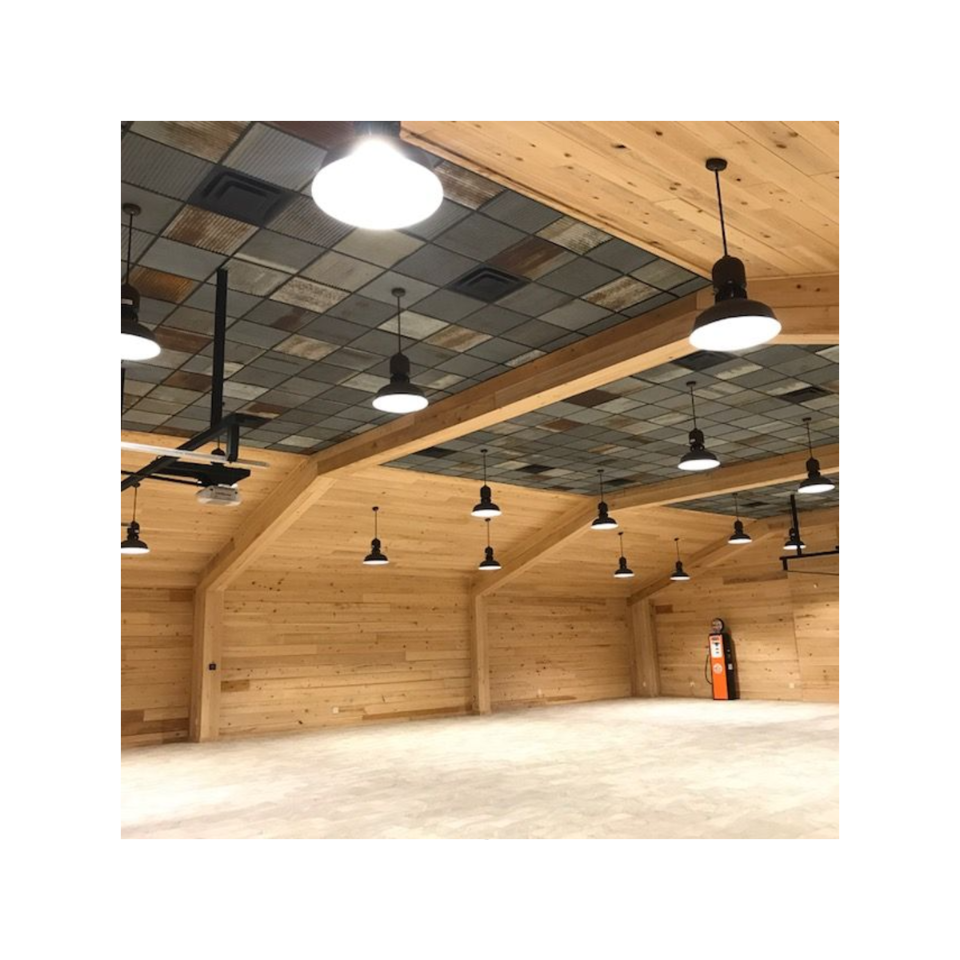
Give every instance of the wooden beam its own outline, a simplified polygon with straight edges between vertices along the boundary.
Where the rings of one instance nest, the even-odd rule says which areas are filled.
[[[189,739],[196,742],[215,739],[219,736],[221,668],[223,629],[224,592],[220,590],[199,590],[195,592],[194,615],[194,636],[192,682],[189,724]],[[215,669],[210,669],[210,664],[215,664]]]
[[[487,613],[486,600],[479,596],[472,596],[470,602],[471,658],[472,701],[474,713],[487,714],[491,712],[490,680]]]
[[[629,607],[627,612],[630,618],[632,645],[631,643],[632,691],[634,697],[650,698],[659,696],[659,664],[654,615],[651,602],[646,599]]]
[[[739,462],[694,476],[686,475],[675,479],[621,490],[608,496],[613,515],[637,508],[666,505],[801,479],[806,476],[805,457],[803,450],[798,452],[760,460]],[[589,529],[596,512],[596,504],[590,501],[571,509],[548,529],[540,538],[531,543],[515,557],[509,557],[499,572],[479,574],[473,579],[472,596],[487,596],[514,580],[532,566]],[[839,472],[839,444],[814,448],[814,455],[821,461],[821,472],[828,474]]]
[[[554,352],[437,403],[419,413],[396,419],[311,456],[257,509],[229,543],[210,562],[199,581],[203,586],[222,588],[319,498],[330,481],[347,473],[392,461],[427,447],[443,443],[619,379],[663,364],[694,352],[687,338],[699,308],[697,293],[681,299]],[[825,294],[814,285],[799,289],[795,278],[771,282],[764,290],[765,299],[778,310],[777,288],[791,309],[808,295],[818,309]],[[791,342],[791,319],[784,322],[783,342]],[[810,321],[804,320],[802,337],[810,336]],[[820,342],[830,341],[828,328]]]

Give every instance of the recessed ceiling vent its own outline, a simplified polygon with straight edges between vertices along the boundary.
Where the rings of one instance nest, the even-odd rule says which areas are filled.
[[[280,211],[290,203],[294,196],[292,192],[272,184],[227,168],[216,167],[195,190],[188,203],[218,214],[258,226],[264,226],[275,218]]]
[[[449,289],[464,295],[489,303],[496,301],[519,289],[529,281],[499,270],[488,265],[481,265],[461,277],[450,285]]]

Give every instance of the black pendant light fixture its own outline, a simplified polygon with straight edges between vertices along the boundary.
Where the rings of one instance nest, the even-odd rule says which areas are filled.
[[[487,484],[487,462],[486,464],[487,449],[483,448],[481,451],[483,459],[483,484],[480,490],[480,501],[474,507],[471,512],[472,516],[485,519],[501,516],[501,509],[492,501],[492,493],[490,488]]]
[[[600,489],[600,500],[598,504],[598,515],[591,525],[591,530],[604,530],[615,529],[618,525],[617,521],[613,518],[609,516],[607,503],[604,500],[603,475],[603,469],[598,470]]]
[[[121,360],[141,361],[153,358],[161,352],[161,348],[154,335],[148,328],[139,322],[138,315],[141,294],[130,283],[133,221],[134,217],[140,214],[142,208],[132,203],[124,203],[122,209],[129,216],[126,268],[125,280],[121,288],[122,327],[121,332]]]
[[[478,569],[482,571],[493,571],[500,570],[501,566],[494,556],[494,551],[490,543],[490,518],[485,519],[487,535],[487,545],[485,549],[485,559],[479,564]]]
[[[622,539],[625,534],[621,531],[618,535],[620,539],[620,553],[618,569],[614,572],[614,577],[620,579],[630,578],[634,577],[633,571],[628,566],[623,551]]]
[[[136,519],[137,501],[139,482],[134,485],[134,495],[133,514],[131,522],[127,527],[127,536],[121,543],[121,556],[127,556],[144,555],[149,553],[149,547],[140,537],[140,526]]]
[[[803,549],[807,546],[802,540],[799,535],[796,527],[791,526],[788,533],[788,537],[784,544],[783,549],[795,551],[799,549]]]
[[[746,544],[752,542],[750,535],[745,532],[743,524],[739,516],[738,501],[738,496],[736,492],[734,494],[736,518],[734,525],[734,531],[728,541],[729,544]]]
[[[705,447],[703,432],[698,429],[693,388],[697,381],[688,381],[686,384],[690,390],[690,394],[693,417],[693,428],[689,434],[690,451],[681,458],[678,465],[679,469],[687,471],[703,471],[715,468],[720,465],[719,459]]]
[[[400,229],[423,221],[439,207],[443,199],[443,187],[437,175],[424,163],[421,154],[400,140],[400,121],[358,121],[353,123],[355,136],[346,146],[328,152],[313,182],[311,190],[314,201],[324,212],[342,222],[370,230]]]
[[[387,556],[381,552],[381,542],[378,536],[378,518],[379,506],[373,506],[372,509],[374,516],[374,537],[371,542],[371,551],[363,560],[363,565],[385,565],[389,563]]]
[[[806,427],[808,443],[808,448],[810,455],[806,463],[807,477],[799,484],[798,493],[803,494],[816,494],[828,492],[835,488],[835,483],[820,473],[820,463],[813,455],[810,426],[811,417],[804,417],[803,421]]]
[[[381,388],[372,401],[374,408],[386,412],[400,414],[414,412],[425,408],[429,402],[421,390],[410,381],[410,361],[402,352],[401,319],[401,299],[407,292],[402,288],[394,288],[391,292],[397,300],[397,324],[398,352],[390,359],[390,383]]]
[[[675,571],[671,574],[670,579],[672,581],[688,581],[691,579],[690,575],[685,572],[680,558],[679,543],[679,538],[675,538],[677,557],[675,567]]]
[[[699,350],[728,352],[747,349],[768,342],[780,332],[781,326],[772,309],[764,303],[747,298],[745,268],[741,260],[728,254],[719,175],[727,166],[727,160],[720,158],[711,158],[706,161],[706,168],[715,174],[723,249],[723,257],[713,265],[712,276],[716,303],[697,316],[690,338],[691,344]]]

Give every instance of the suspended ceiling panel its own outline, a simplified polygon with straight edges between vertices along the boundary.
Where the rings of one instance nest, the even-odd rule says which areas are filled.
[[[807,459],[804,417],[811,417],[811,436],[814,446],[837,442],[839,435],[839,347],[772,345],[741,352],[736,355],[700,352],[480,431],[395,461],[394,466],[453,476],[479,476],[481,447],[489,448],[488,474],[492,482],[588,494],[597,493],[597,470],[602,468],[610,489],[679,477],[678,461],[688,448],[688,433],[692,426],[688,381],[694,381],[699,426],[705,434],[707,446],[725,463],[766,458],[795,451],[799,460]]]
[[[225,408],[266,416],[270,423],[243,436],[246,444],[291,452],[313,452],[391,419],[371,408],[372,395],[386,382],[397,335],[392,287],[405,287],[404,348],[413,366],[413,378],[434,402],[708,285],[695,273],[440,158],[427,156],[443,182],[446,199],[433,217],[404,231],[372,232],[352,229],[323,215],[309,196],[310,184],[326,153],[348,135],[346,124],[334,122],[131,122],[122,127],[122,198],[144,208],[135,225],[133,282],[143,294],[141,320],[154,329],[164,351],[152,361],[127,365],[123,427],[189,437],[209,424],[215,270],[223,265],[229,272]],[[515,291],[489,302],[458,290],[458,281],[482,266],[518,280]]]
[[[564,212],[706,276],[722,250],[714,178],[703,166],[708,157],[723,156],[730,164],[722,179],[728,238],[732,254],[744,259],[749,276],[792,276],[813,273],[836,273],[839,268],[839,122],[827,121],[403,121],[405,138],[528,196],[549,201]]]
[[[757,519],[790,514],[790,496],[797,493],[799,483],[792,482],[748,490],[738,495],[739,511],[741,516]],[[834,490],[826,493],[797,496],[797,505],[802,529],[804,513],[809,510],[818,510],[839,506],[839,477],[833,474],[830,478],[837,484]],[[714,514],[735,515],[736,506],[732,494],[675,504],[677,508]]]

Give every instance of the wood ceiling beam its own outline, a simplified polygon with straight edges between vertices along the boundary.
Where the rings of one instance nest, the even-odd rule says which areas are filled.
[[[795,453],[754,461],[739,462],[694,476],[687,476],[623,490],[607,495],[612,515],[638,508],[668,505],[801,479],[806,476],[806,455],[800,450]],[[471,594],[476,597],[487,596],[517,578],[536,563],[544,559],[566,543],[587,531],[596,513],[596,505],[591,501],[571,509],[554,523],[546,533],[516,556],[508,558],[500,571],[476,574]],[[820,460],[822,474],[839,473],[839,444],[814,448],[814,455]],[[801,526],[805,520],[801,513]]]

